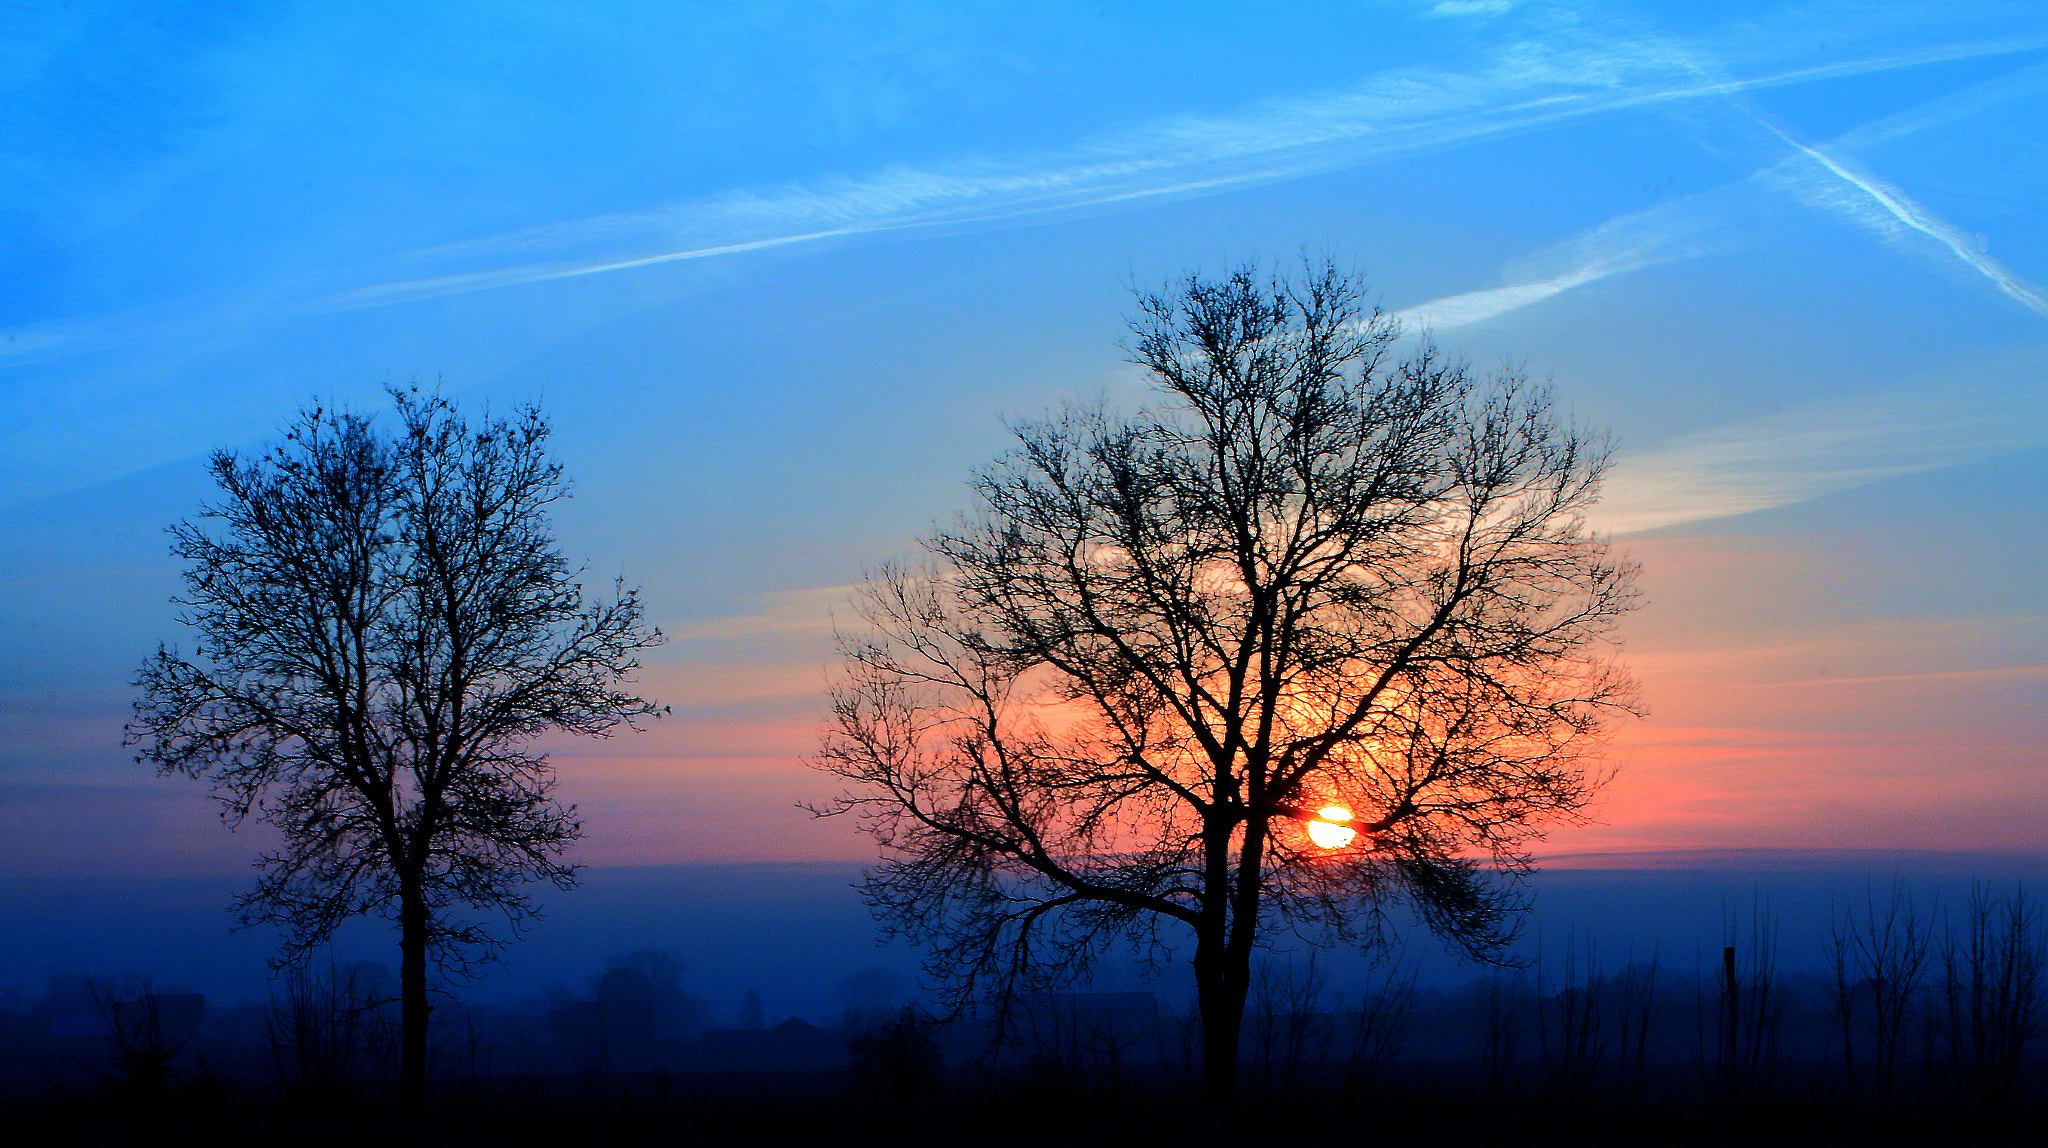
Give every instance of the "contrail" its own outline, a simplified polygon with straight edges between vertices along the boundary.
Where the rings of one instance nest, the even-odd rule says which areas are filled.
[[[1546,279],[1448,296],[1398,311],[1393,316],[1407,326],[1438,330],[1476,323],[1515,311],[1577,287],[1619,273],[1639,269],[1644,263],[1623,262],[1619,263],[1595,263]]]
[[[354,290],[332,298],[331,302],[344,307],[367,306],[529,283],[598,274],[646,266],[739,253],[853,234],[865,229],[839,228],[673,251],[583,266],[565,267],[542,266],[514,268],[383,284]]]
[[[326,297],[312,309],[344,309],[581,276],[886,231],[981,223],[1076,208],[1223,191],[1361,165],[1397,154],[1556,124],[1594,114],[2048,47],[2048,36],[1958,44],[1794,69],[1743,79],[1707,79],[1678,52],[1643,52],[1641,43],[1603,44],[1598,51],[1557,51],[1531,57],[1531,44],[1515,45],[1492,70],[1468,75],[1414,71],[1384,73],[1351,93],[1271,104],[1235,118],[1166,120],[1033,167],[1000,164],[883,172],[864,179],[835,181],[821,190],[796,185],[746,190],[643,212],[597,217],[413,252],[405,258],[416,261],[471,260],[639,238],[655,247],[527,262],[464,272],[393,280]]]
[[[1829,152],[1800,142],[1743,98],[1752,84],[1716,77],[1717,66],[1680,47],[1665,47],[1664,51],[1676,65],[1708,80],[1734,106],[1797,156],[1810,160],[1879,211],[1883,219],[1932,238],[2006,294],[2039,315],[2048,318],[2048,302],[2033,285],[2017,277],[1962,233],[1897,187]],[[1915,108],[1862,126],[1836,142],[1839,147],[1853,137],[1867,146],[1923,129],[1943,119],[1981,109],[1991,103],[2040,90],[2048,71],[2036,66],[1946,95]]]
[[[1803,145],[1738,99],[1734,87],[1721,85],[1733,104],[1792,154],[1741,179],[1616,218],[1516,261],[1507,268],[1508,285],[1446,297],[1407,308],[1396,316],[1412,325],[1444,329],[1494,318],[1610,276],[1734,247],[1741,241],[1730,221],[1765,181],[1783,183],[1811,206],[1848,216],[1857,224],[1895,235],[1903,228],[1930,237],[2005,293],[2037,314],[2048,317],[2048,301],[2039,290],[1988,255],[1965,234],[1902,191],[1838,155],[1842,147],[1868,147],[1895,140],[1999,103],[2048,90],[2048,66],[2034,66],[1956,91],[1855,128],[1823,147]],[[1854,203],[1812,193],[1809,186],[1816,178],[1855,197]]]
[[[2048,302],[2034,286],[2016,276],[1995,259],[1976,247],[1964,234],[1895,187],[1819,149],[1796,141],[1774,125],[1768,125],[1779,138],[1861,193],[1899,223],[1944,245],[1954,256],[1983,275],[2001,291],[2043,317],[2048,319]]]

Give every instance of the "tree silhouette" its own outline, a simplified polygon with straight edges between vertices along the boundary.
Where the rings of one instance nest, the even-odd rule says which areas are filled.
[[[1168,927],[1191,939],[1209,1098],[1231,1099],[1253,949],[1281,928],[1342,942],[1373,943],[1393,902],[1405,899],[1437,934],[1476,958],[1496,957],[1508,936],[1532,837],[1545,820],[1575,815],[1602,778],[1588,760],[1609,714],[1630,707],[1632,683],[1612,662],[1608,632],[1633,601],[1633,571],[1583,526],[1606,456],[1552,415],[1546,395],[1510,373],[1483,386],[1429,345],[1395,362],[1396,322],[1362,303],[1360,282],[1324,264],[1293,284],[1246,269],[1141,298],[1133,356],[1162,390],[1163,406],[1128,418],[1084,410],[1018,429],[1018,448],[976,479],[980,515],[927,541],[927,568],[886,567],[869,580],[862,611],[873,632],[843,637],[846,673],[835,694],[835,722],[814,764],[852,784],[819,814],[856,812],[885,850],[863,891],[887,928],[929,943],[929,971],[949,984],[954,1006],[1072,977],[1113,941],[1159,942]],[[1347,846],[1318,849],[1303,834],[1318,819],[1354,834]]]
[[[272,453],[251,458],[218,451],[210,466],[222,496],[197,519],[173,526],[173,553],[185,562],[184,621],[199,635],[195,659],[164,646],[141,670],[129,739],[158,771],[208,780],[231,827],[253,816],[279,830],[282,845],[262,857],[259,885],[238,902],[244,923],[278,922],[287,932],[280,964],[299,960],[347,918],[371,912],[396,920],[401,950],[401,1099],[421,1101],[427,1074],[429,956],[460,972],[499,941],[461,909],[499,911],[514,930],[534,909],[522,886],[538,880],[569,887],[575,872],[559,858],[581,831],[573,808],[556,801],[548,758],[521,747],[549,730],[602,736],[659,708],[617,687],[661,635],[643,624],[637,595],[621,586],[609,600],[589,601],[552,539],[547,508],[566,493],[560,469],[545,453],[549,427],[534,407],[472,428],[446,400],[393,390],[399,427],[386,437],[367,415],[308,409]]]

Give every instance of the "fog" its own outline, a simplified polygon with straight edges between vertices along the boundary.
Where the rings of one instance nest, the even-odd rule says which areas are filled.
[[[712,1021],[729,1020],[748,990],[758,991],[771,1018],[795,1016],[820,1024],[835,1021],[845,1003],[837,985],[862,970],[886,969],[914,994],[920,954],[906,943],[885,944],[854,888],[860,865],[804,864],[706,864],[586,869],[575,891],[542,893],[544,916],[475,979],[449,986],[457,999],[506,1003],[542,995],[551,986],[582,985],[617,954],[655,947],[680,957],[685,989],[708,1004]],[[1780,966],[1819,970],[1829,913],[1886,893],[1895,878],[1925,904],[1961,904],[1974,882],[2034,884],[2048,878],[2048,855],[1814,850],[1753,850],[1556,858],[1529,882],[1532,903],[1517,950],[1524,957],[1591,945],[1603,965],[1652,956],[1680,970],[1715,960],[1732,923],[1745,927],[1755,909],[1777,922]],[[275,936],[263,928],[232,931],[231,901],[248,881],[210,876],[153,878],[41,878],[0,888],[0,989],[35,995],[53,974],[134,974],[223,1001],[255,1001],[268,996]],[[1452,956],[1396,911],[1394,947],[1381,955],[1414,966],[1426,983],[1459,984],[1486,971]],[[1148,989],[1175,1001],[1186,992],[1181,969],[1171,954],[1154,970],[1129,953],[1116,953],[1097,972],[1099,991]],[[395,934],[376,922],[357,922],[332,945],[332,958],[396,964]],[[1343,952],[1325,954],[1332,970],[1363,976],[1364,958]]]

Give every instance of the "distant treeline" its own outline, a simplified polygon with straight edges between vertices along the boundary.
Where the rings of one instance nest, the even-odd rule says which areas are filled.
[[[1337,984],[1312,954],[1268,959],[1253,992],[1241,1054],[1247,1098],[1278,1101],[1399,1096],[1446,1101],[1661,1104],[1806,1100],[1996,1108],[2046,1100],[2043,1047],[2048,1018],[2048,918],[2023,889],[1982,887],[1960,903],[1929,904],[1896,887],[1876,890],[1825,920],[1783,923],[1762,900],[1727,924],[1726,946],[1716,952],[1602,963],[1597,936],[1578,934],[1540,962],[1483,974],[1459,989],[1422,987],[1405,967],[1382,968],[1368,983]],[[1100,1099],[1194,1090],[1200,1045],[1190,1006],[1160,992],[1040,992],[977,1015],[943,1020],[906,1001],[886,972],[859,973],[838,986],[847,1008],[829,1027],[767,1013],[756,994],[722,1016],[684,990],[681,961],[656,949],[616,957],[579,992],[563,988],[523,1005],[479,1008],[444,998],[435,1012],[434,1077],[443,1096],[732,1096],[734,1089],[854,1091],[901,1099],[994,1084]],[[373,1102],[390,1094],[397,1004],[389,970],[361,964],[310,968],[281,978],[268,1002],[218,1008],[197,994],[153,990],[144,978],[56,977],[42,999],[0,998],[0,1062],[8,1095],[139,1099],[241,1090],[317,1106]],[[1824,968],[1779,968],[1779,936],[1789,926],[1823,933]]]

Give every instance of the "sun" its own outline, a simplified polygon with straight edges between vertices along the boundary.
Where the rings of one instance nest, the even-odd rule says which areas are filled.
[[[1329,849],[1341,848],[1347,845],[1356,837],[1357,831],[1346,825],[1333,822],[1347,822],[1353,817],[1349,808],[1333,805],[1318,810],[1318,816],[1324,820],[1307,821],[1306,829],[1311,841],[1318,846]]]

